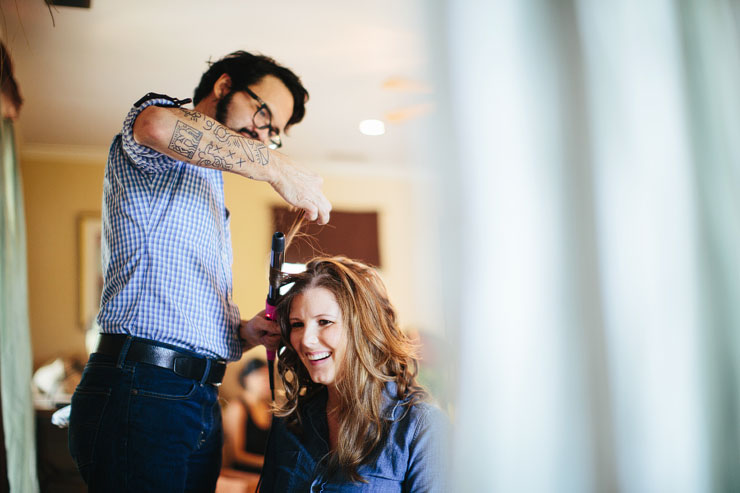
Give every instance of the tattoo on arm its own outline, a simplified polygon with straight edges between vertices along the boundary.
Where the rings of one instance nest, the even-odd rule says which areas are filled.
[[[233,138],[230,129],[223,125],[215,123],[208,121],[210,125],[206,126],[206,129],[212,131],[215,138],[219,141],[223,143],[228,143],[229,140]]]
[[[168,146],[169,149],[189,159],[192,158],[199,145],[203,134],[193,127],[183,122],[178,120],[175,127],[171,140]]]
[[[264,166],[269,163],[270,156],[268,148],[260,142],[251,140],[239,135],[235,135],[229,128],[210,119],[205,119],[204,128],[210,132],[217,141],[224,143],[226,147],[223,149],[223,154],[218,154],[221,159],[228,159],[235,162],[236,166],[241,166],[245,161],[237,156],[234,161],[234,152],[241,153],[252,163],[258,163]],[[213,150],[217,152],[222,150],[220,146]]]
[[[231,170],[233,167],[233,163],[227,162],[225,158],[219,154],[221,148],[209,142],[204,149],[198,151],[198,160],[197,165],[204,166],[226,170]]]
[[[246,148],[250,150],[253,158],[252,161],[255,162],[254,158],[256,158],[256,162],[264,166],[269,163],[269,152],[267,147],[262,143],[257,141],[249,140],[245,140]]]
[[[202,113],[199,112],[195,110],[191,110],[183,108],[179,108],[183,115],[187,117],[190,121],[195,122],[199,120],[203,117]]]
[[[214,138],[212,142],[208,137],[202,146],[203,132],[181,120],[177,121],[168,148],[197,165],[224,170],[232,170],[235,166],[240,168],[248,162],[258,163],[265,167],[269,162],[270,156],[268,148],[263,144],[234,133],[227,127],[209,118],[204,118],[203,114],[197,111],[179,108],[184,118],[197,123],[202,119],[202,128]]]

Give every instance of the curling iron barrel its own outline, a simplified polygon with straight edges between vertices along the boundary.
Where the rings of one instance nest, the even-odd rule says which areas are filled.
[[[275,307],[279,297],[279,292],[282,275],[282,266],[284,261],[285,249],[285,235],[281,232],[275,232],[272,239],[270,262],[269,284],[266,309],[269,319],[274,320]]]

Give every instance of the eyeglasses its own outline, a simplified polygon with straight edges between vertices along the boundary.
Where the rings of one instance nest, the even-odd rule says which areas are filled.
[[[269,129],[268,137],[270,142],[268,146],[271,149],[276,149],[280,148],[282,144],[280,135],[278,130],[271,126],[271,122],[272,116],[271,112],[264,101],[246,86],[245,91],[254,99],[259,103],[259,107],[253,116],[253,123],[256,129]]]

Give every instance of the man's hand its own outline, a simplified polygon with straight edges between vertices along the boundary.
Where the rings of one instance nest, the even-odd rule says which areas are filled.
[[[270,320],[265,317],[265,311],[263,310],[256,315],[249,321],[242,320],[239,328],[240,336],[244,343],[242,349],[245,351],[259,345],[263,345],[270,350],[275,350],[279,349],[281,339],[279,325],[275,322]]]
[[[331,205],[321,190],[323,179],[318,175],[293,163],[288,157],[283,154],[273,150],[271,152],[275,166],[273,177],[268,181],[271,185],[281,196],[289,204],[305,211],[307,219],[311,221],[317,221],[319,225],[328,224],[330,216]]]

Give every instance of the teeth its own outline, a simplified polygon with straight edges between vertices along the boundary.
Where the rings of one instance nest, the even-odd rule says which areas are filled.
[[[321,353],[316,353],[308,354],[307,357],[310,361],[314,361],[324,359],[330,356],[330,352],[319,352]]]

